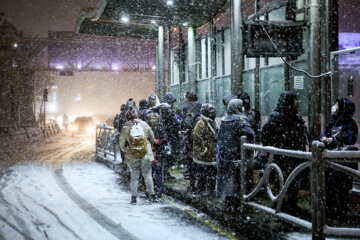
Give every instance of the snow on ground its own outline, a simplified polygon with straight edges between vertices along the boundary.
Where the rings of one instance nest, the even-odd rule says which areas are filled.
[[[52,175],[52,170],[48,167],[25,164],[21,164],[1,171],[0,190],[0,219],[1,223],[0,234],[1,239],[64,239],[118,239],[100,226],[75,204],[69,196],[63,192],[56,182]]]
[[[105,167],[94,162],[89,162],[85,164],[76,164],[72,163],[64,166],[61,173],[57,172],[58,175],[63,175],[66,180],[74,191],[80,195],[82,199],[86,199],[93,206],[98,209],[112,221],[126,229],[132,235],[139,239],[157,239],[170,239],[174,240],[179,239],[226,239],[219,234],[197,222],[184,212],[167,201],[160,203],[151,204],[146,199],[138,198],[138,205],[130,205],[130,192],[119,184],[119,176]]]
[[[56,168],[46,161],[21,163],[0,171],[0,239],[12,240],[23,239],[32,239],[36,240],[49,239],[55,240],[74,239],[86,240],[99,239],[103,240],[122,239],[169,239],[173,240],[194,239],[198,240],[205,239],[227,239],[222,235],[202,224],[180,209],[167,201],[152,204],[144,199],[138,197],[138,205],[130,205],[130,191],[119,183],[119,176],[111,170],[96,162],[68,162],[60,168]],[[56,153],[55,158],[60,157]]]

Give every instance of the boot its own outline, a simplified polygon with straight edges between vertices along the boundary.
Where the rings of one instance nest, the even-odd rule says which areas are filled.
[[[134,204],[135,205],[137,201],[136,196],[132,196],[131,199],[130,204]]]
[[[159,202],[159,200],[155,194],[151,194],[149,197],[149,201],[152,202]]]

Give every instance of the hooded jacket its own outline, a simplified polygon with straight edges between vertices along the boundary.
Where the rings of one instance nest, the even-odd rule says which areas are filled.
[[[151,98],[155,98],[155,106],[156,106],[160,105],[160,101],[157,95],[153,94],[151,95],[150,95],[148,99],[149,105],[150,107],[150,102]]]
[[[305,122],[302,118],[298,113],[295,107],[296,96],[293,92],[284,91],[280,96],[276,107],[274,111],[270,113],[269,117],[267,121],[263,127],[261,135],[261,141],[264,146],[271,146],[284,149],[298,150],[305,151],[306,149],[306,144],[308,144],[308,136],[306,127]]]
[[[143,99],[144,100],[140,100],[139,104],[139,108],[138,115],[140,119],[146,122],[147,122],[147,117],[149,110],[149,103],[148,101]]]
[[[330,120],[321,134],[319,138],[320,142],[323,137],[331,138],[329,137],[333,138],[332,142],[327,146],[329,149],[333,149],[345,146],[346,145],[351,145],[355,144],[357,139],[358,133],[358,129],[357,125],[355,121],[352,117],[355,112],[355,104],[351,100],[344,98],[338,98],[337,101],[339,109],[337,114],[333,115]]]
[[[231,100],[236,99],[237,99],[237,96],[233,94],[232,94],[225,96],[223,100],[223,104],[227,106]]]
[[[196,124],[194,128],[193,135],[193,159],[195,163],[206,165],[216,165],[216,136],[218,131],[218,127],[217,122],[213,120],[202,115],[201,115],[200,120]]]
[[[150,109],[152,111],[159,114],[163,125],[165,130],[166,138],[171,147],[173,153],[176,155],[179,149],[179,125],[174,111],[171,106],[172,103],[176,102],[176,98],[173,94],[169,92],[164,97],[161,104]]]
[[[176,97],[170,92],[168,92],[168,94],[167,92],[161,102],[162,103],[166,103],[170,105],[172,105],[175,101],[176,103]]]
[[[247,117],[252,129],[254,132],[256,136],[256,142],[260,142],[260,127],[261,117],[260,112],[254,109],[251,109],[251,104],[250,97],[247,92],[243,92],[238,95],[238,98],[243,101],[243,103],[245,110],[244,114]]]
[[[231,196],[238,197],[240,192],[240,177],[239,173],[241,156],[241,136],[247,136],[247,142],[253,143],[255,139],[255,135],[250,126],[246,117],[242,113],[242,107],[243,109],[242,101],[238,99],[230,100],[227,110],[227,115],[222,119],[219,131],[218,138],[219,157],[218,172],[217,178],[218,181],[217,196]]]

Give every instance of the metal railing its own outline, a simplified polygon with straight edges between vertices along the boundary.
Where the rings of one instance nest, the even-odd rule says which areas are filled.
[[[96,153],[97,157],[99,157],[103,159],[114,163],[118,163],[122,162],[120,151],[119,142],[119,134],[120,134],[115,128],[108,126],[105,124],[101,125],[97,125],[96,128]]]
[[[312,145],[312,152],[308,152],[288,150],[246,143],[246,137],[242,137],[242,143],[241,152],[242,156],[241,167],[241,205],[243,209],[246,206],[252,207],[268,213],[290,223],[306,229],[312,231],[312,239],[319,239],[324,240],[325,236],[340,237],[360,237],[360,228],[345,228],[331,227],[326,224],[325,215],[325,168],[330,168],[341,171],[354,177],[360,177],[360,171],[339,164],[339,163],[360,162],[360,151],[333,151],[325,150],[325,145],[320,142],[314,141]],[[311,213],[311,222],[280,211],[286,193],[290,186],[298,175],[307,168],[310,168]],[[253,157],[246,154],[250,151],[260,151],[269,154],[268,162],[258,183],[250,193],[246,193],[246,174],[248,165],[252,165]],[[304,162],[295,168],[289,175],[285,182],[282,171],[278,165],[273,162],[275,156],[285,156],[304,160]],[[258,203],[253,200],[264,186],[266,188],[268,196],[276,207],[274,209]],[[271,189],[269,180],[270,174],[274,168],[280,179],[280,187],[278,195],[274,195]]]

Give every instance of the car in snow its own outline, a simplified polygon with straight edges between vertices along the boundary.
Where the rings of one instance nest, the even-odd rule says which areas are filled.
[[[77,117],[70,125],[70,129],[71,133],[73,136],[77,134],[82,135],[94,135],[96,130],[96,124],[93,118],[91,117]]]

